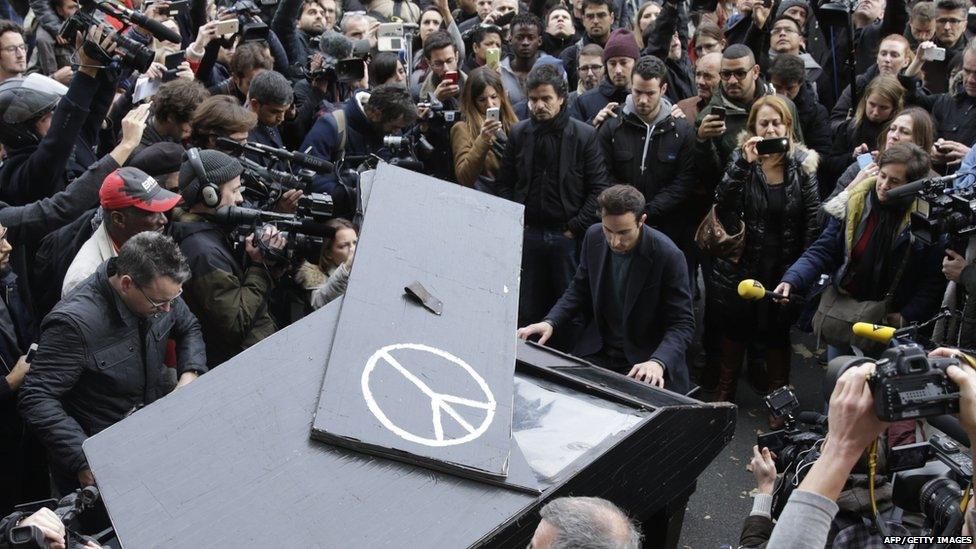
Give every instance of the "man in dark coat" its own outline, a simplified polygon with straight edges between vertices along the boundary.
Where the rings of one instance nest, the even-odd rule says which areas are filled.
[[[804,61],[798,56],[791,54],[780,54],[772,62],[768,71],[770,82],[778,93],[792,100],[799,114],[799,120],[793,123],[799,122],[807,148],[814,150],[823,158],[831,151],[832,137],[828,123],[829,114],[826,108],[818,102],[811,84],[804,79],[805,71]]]
[[[576,101],[571,104],[571,116],[581,121],[598,125],[610,115],[606,112],[600,113],[608,106],[612,109],[623,103],[628,95],[631,85],[631,73],[640,54],[634,35],[627,29],[618,29],[613,31],[602,53],[602,58],[606,75],[597,88],[588,91],[579,95]]]
[[[688,254],[690,273],[693,247],[694,216],[688,214],[686,201],[697,178],[693,154],[695,139],[694,128],[687,120],[671,117],[671,104],[664,96],[667,90],[667,70],[662,61],[654,56],[644,56],[636,64],[632,77],[632,89],[620,114],[605,121],[598,130],[599,141],[607,161],[611,182],[628,184],[637,188],[644,197],[648,224],[660,230]]]
[[[523,323],[542,317],[570,284],[576,268],[577,241],[596,220],[596,198],[607,185],[607,175],[602,153],[597,143],[596,131],[592,126],[570,118],[565,104],[567,95],[566,84],[559,69],[552,65],[542,65],[532,70],[526,84],[531,118],[513,126],[492,191],[498,196],[526,204],[519,317]]]
[[[203,340],[198,322],[180,298],[183,283],[191,276],[186,261],[171,238],[155,232],[143,232],[130,239],[120,248],[119,256],[106,262],[45,318],[37,352],[19,395],[19,408],[26,422],[48,449],[55,483],[62,494],[95,483],[81,446],[84,440],[125,418],[129,413],[162,397],[171,389],[163,362],[168,339],[176,340],[178,387],[187,384],[206,371]]]
[[[611,30],[616,26],[615,22],[619,13],[614,6],[615,2],[608,0],[584,0],[582,8],[583,22],[585,32],[577,43],[562,50],[560,58],[566,71],[569,89],[576,89],[578,82],[578,75],[577,71],[579,51],[587,44],[594,43],[604,47],[610,36]]]
[[[584,316],[587,325],[575,344],[574,354],[598,365],[641,381],[681,393],[688,392],[689,382],[685,354],[694,334],[694,320],[688,275],[681,251],[662,234],[645,225],[644,198],[634,187],[617,184],[603,191],[598,200],[603,224],[591,226],[583,240],[580,264],[571,285],[542,321],[519,329],[518,336],[524,339],[539,334],[539,343],[546,343],[557,328],[562,328],[580,313]]]

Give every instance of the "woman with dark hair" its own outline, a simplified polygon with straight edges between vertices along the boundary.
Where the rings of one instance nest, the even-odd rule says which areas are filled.
[[[928,112],[918,107],[911,107],[902,111],[883,127],[877,139],[877,150],[872,153],[874,160],[862,168],[857,160],[851,164],[838,179],[830,198],[870,177],[876,177],[878,174],[877,157],[889,147],[901,142],[912,142],[924,150],[931,151],[934,144],[935,125]]]
[[[346,288],[353,258],[358,241],[358,234],[354,224],[343,218],[334,218],[325,223],[331,236],[324,239],[318,263],[314,265],[306,261],[299,268],[295,275],[295,280],[306,292],[309,311],[319,309],[343,294]]]
[[[816,238],[819,228],[817,217],[819,205],[816,174],[817,154],[792,141],[794,119],[788,105],[780,96],[766,95],[757,100],[751,109],[741,145],[733,153],[728,167],[716,191],[715,206],[718,219],[732,234],[744,226],[744,250],[738,263],[723,257],[715,257],[708,294],[715,303],[710,309],[720,315],[722,335],[718,401],[734,401],[739,370],[749,343],[760,343],[764,347],[769,391],[788,384],[790,365],[790,328],[799,310],[766,300],[747,301],[739,297],[736,289],[743,279],[756,279],[767,287],[777,283],[788,268]],[[759,155],[756,145],[765,138],[788,138],[789,146],[787,152]]]
[[[835,136],[830,152],[822,163],[819,175],[821,184],[820,193],[825,199],[832,191],[837,180],[848,166],[862,154],[869,152],[876,142],[882,129],[895,115],[903,109],[905,90],[895,76],[882,75],[877,77],[868,84],[855,112],[854,117],[844,122],[835,132]]]
[[[385,84],[395,84],[406,85],[407,78],[405,69],[396,52],[381,52],[372,57],[368,67],[369,79],[370,88]]]
[[[461,106],[463,121],[455,124],[451,130],[451,143],[454,156],[457,182],[464,186],[479,188],[490,184],[500,166],[501,157],[494,147],[499,131],[506,135],[518,120],[505,92],[499,74],[487,67],[480,67],[471,72],[466,80],[462,93]],[[497,120],[486,120],[487,109],[499,109],[499,116]]]

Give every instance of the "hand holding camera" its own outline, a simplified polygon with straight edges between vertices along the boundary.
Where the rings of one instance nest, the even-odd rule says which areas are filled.
[[[267,225],[258,237],[259,243],[254,241],[256,233],[249,236],[245,239],[245,250],[250,259],[255,263],[265,264],[269,266],[269,259],[265,257],[264,249],[271,251],[279,251],[283,250],[286,244],[285,238],[281,235],[279,230],[273,226]]]

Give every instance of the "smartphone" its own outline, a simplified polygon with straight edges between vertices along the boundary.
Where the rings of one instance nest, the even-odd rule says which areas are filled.
[[[458,71],[447,71],[444,75],[443,79],[450,82],[454,85],[458,85],[459,79],[459,75]]]
[[[869,153],[865,153],[857,156],[857,162],[859,166],[859,169],[863,170],[865,168],[869,165],[874,162],[873,156]]]
[[[500,121],[500,107],[491,107],[486,110],[486,120]]]
[[[766,155],[784,153],[789,150],[789,142],[788,138],[783,137],[781,138],[770,138],[759,141],[756,145],[756,150],[759,155]]]
[[[185,50],[183,51],[179,51],[165,56],[164,61],[165,67],[169,70],[173,70],[178,69],[185,59]]]
[[[218,21],[215,26],[217,35],[220,36],[232,35],[237,33],[239,29],[239,20],[235,18],[236,19],[230,19]]]
[[[944,61],[946,56],[946,52],[945,48],[938,47],[923,51],[923,60],[928,61]]]
[[[189,9],[189,4],[187,0],[171,0],[167,9],[170,17],[175,17],[182,13],[188,13]]]
[[[724,107],[716,106],[711,108],[708,114],[717,115],[719,120],[725,120],[726,116],[726,110]]]
[[[513,10],[505,14],[493,21],[494,25],[502,28],[511,23],[511,22],[517,14],[517,10]]]
[[[501,54],[500,48],[495,47],[491,47],[486,50],[485,57],[486,61],[486,65],[496,71],[500,64]]]
[[[25,361],[27,364],[31,364],[38,348],[38,343],[32,343],[29,348],[28,352],[26,354]]]

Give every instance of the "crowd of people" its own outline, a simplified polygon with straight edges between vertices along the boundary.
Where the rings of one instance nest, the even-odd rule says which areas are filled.
[[[525,205],[521,272],[517,332],[644,383],[706,399],[735,402],[740,376],[761,394],[790,384],[791,340],[797,330],[813,331],[831,358],[860,351],[876,358],[881,349],[851,335],[850,324],[862,320],[899,327],[926,322],[944,308],[958,313],[936,339],[946,347],[976,349],[976,257],[964,230],[919,237],[913,219],[925,215],[913,194],[888,194],[909,182],[948,175],[963,192],[976,181],[976,8],[960,0],[859,0],[851,8],[806,0],[531,0],[281,0],[277,2],[121,0],[113,10],[74,0],[0,0],[0,287],[0,462],[0,517],[20,503],[94,484],[81,442],[342,295],[354,266],[359,231],[353,209],[359,173],[383,161]],[[306,216],[324,194],[335,207],[313,250],[293,255],[294,239],[270,225],[243,235],[225,213],[235,206]],[[738,285],[749,278],[776,292],[776,299],[744,300]],[[550,526],[581,508],[603,517],[599,501],[552,507]],[[971,382],[961,371],[952,373],[972,407]],[[912,442],[912,429],[892,423],[902,442]],[[615,531],[636,544],[633,524]],[[839,441],[829,450],[851,457]],[[825,513],[830,507],[801,494]]]

